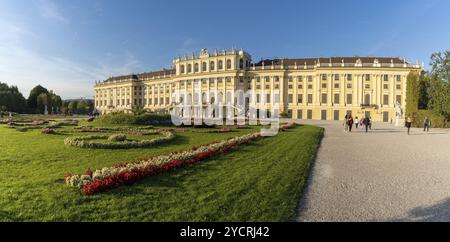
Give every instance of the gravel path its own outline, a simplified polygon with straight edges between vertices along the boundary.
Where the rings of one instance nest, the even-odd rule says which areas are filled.
[[[350,133],[345,133],[340,122],[334,122],[321,121],[309,123],[321,126],[326,129],[324,138],[315,163],[312,169],[306,190],[300,203],[298,221],[450,221],[450,131],[434,129],[428,134],[419,129],[412,129],[411,135],[407,136],[405,128],[398,128],[388,124],[378,123],[374,125],[374,129],[367,134],[361,130]],[[308,123],[306,120],[298,123]]]

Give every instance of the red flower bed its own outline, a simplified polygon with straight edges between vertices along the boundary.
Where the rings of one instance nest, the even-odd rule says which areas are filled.
[[[122,172],[105,178],[101,180],[94,180],[90,183],[83,186],[82,192],[86,195],[93,195],[106,190],[110,188],[119,187],[125,185],[129,185],[141,180],[147,177],[153,176],[161,173],[171,171],[212,157],[217,155],[221,153],[226,153],[233,149],[237,145],[229,145],[215,152],[203,152],[196,155],[195,158],[187,160],[174,160],[170,162],[164,163],[158,166],[151,166],[137,170],[129,171]],[[123,163],[114,167],[121,167],[126,166],[127,163]]]

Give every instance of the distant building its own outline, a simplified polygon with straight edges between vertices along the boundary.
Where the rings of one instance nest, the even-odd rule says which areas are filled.
[[[173,59],[173,68],[154,72],[114,77],[95,84],[95,107],[102,113],[117,111],[129,111],[135,106],[140,106],[153,111],[166,111],[176,103],[182,102],[184,98],[175,96],[176,90],[184,91],[189,102],[195,103],[200,99],[204,102],[235,102],[235,90],[255,91],[248,104],[256,109],[266,108],[270,110],[275,101],[279,99],[279,110],[288,114],[290,118],[301,119],[328,120],[342,120],[347,113],[361,117],[368,115],[374,120],[387,122],[396,116],[396,102],[404,111],[407,75],[412,71],[421,71],[421,66],[408,63],[405,59],[394,57],[341,57],[319,58],[281,59],[262,60],[254,64],[248,52],[234,50],[209,53],[205,48],[200,54]],[[195,86],[202,93],[194,93]]]

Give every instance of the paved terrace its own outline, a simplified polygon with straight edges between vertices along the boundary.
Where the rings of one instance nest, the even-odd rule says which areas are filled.
[[[362,129],[349,133],[343,132],[342,122],[315,121],[317,122],[297,121],[300,123],[317,125],[326,128],[325,135],[315,163],[312,169],[304,195],[299,206],[298,221],[450,221],[450,130],[444,130],[432,129],[429,134],[425,134],[421,129],[411,129],[411,135],[407,136],[405,127],[397,128],[390,124],[378,123],[374,124],[373,130],[366,134]]]

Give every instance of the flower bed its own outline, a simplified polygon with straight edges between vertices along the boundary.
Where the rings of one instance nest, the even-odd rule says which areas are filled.
[[[119,143],[113,142],[99,143],[101,142],[90,141],[88,140],[103,139],[109,139],[111,136],[104,135],[100,136],[78,136],[66,138],[64,142],[65,145],[75,146],[81,148],[104,149],[120,149],[141,148],[145,148],[153,146],[159,144],[169,142],[175,138],[175,134],[171,131],[162,130],[155,133],[164,135],[161,137],[147,140],[133,141],[124,141]]]
[[[173,170],[191,164],[207,159],[222,153],[227,153],[236,147],[250,142],[260,137],[260,132],[233,138],[219,142],[198,147],[188,151],[171,153],[172,154],[158,156],[133,163],[124,163],[111,167],[107,167],[94,171],[88,170],[85,175],[72,175],[70,172],[64,179],[67,185],[81,189],[83,194],[88,195],[93,195],[107,189],[131,184],[150,176]]]
[[[57,132],[52,128],[45,128],[43,129],[42,129],[41,133],[46,134],[57,134]]]
[[[117,128],[109,128],[97,127],[87,126],[83,126],[81,127],[75,127],[74,129],[84,133],[100,133],[117,132],[121,132],[126,133],[132,135],[145,135],[158,134],[159,131],[145,131],[152,128],[153,130],[153,126],[149,126],[140,128],[131,127]]]

